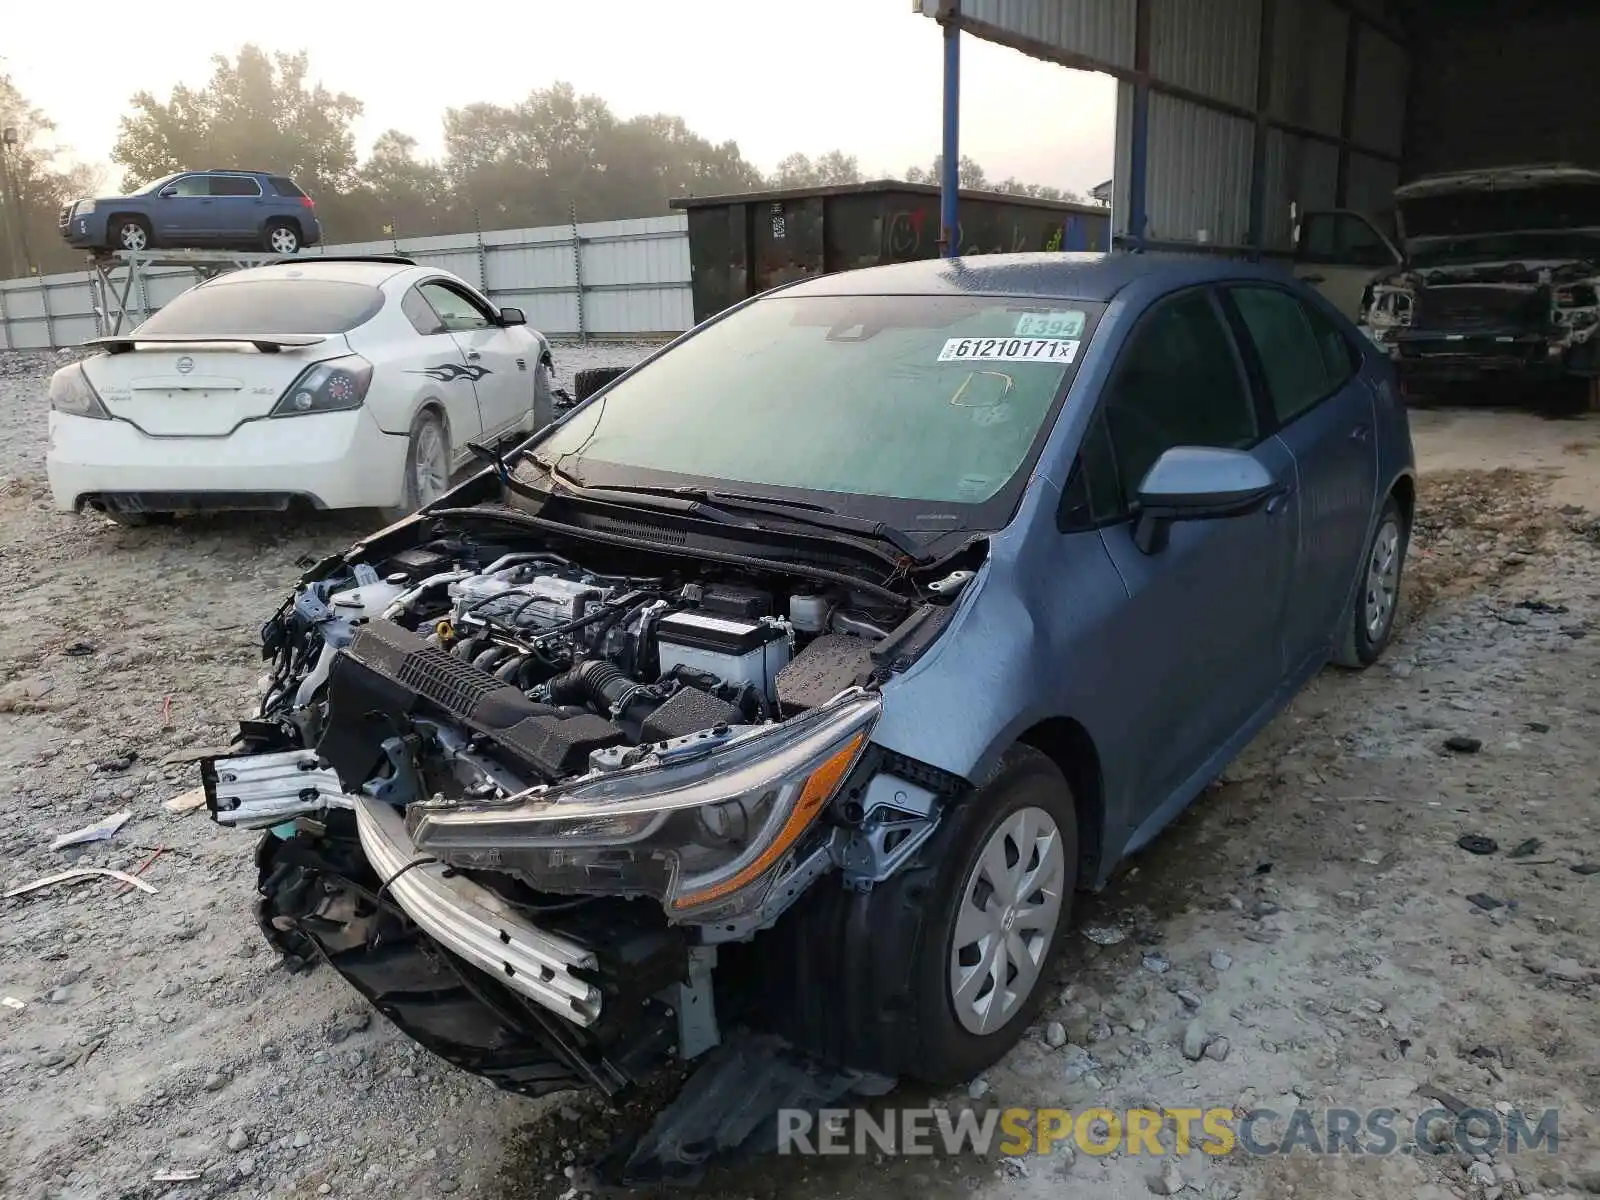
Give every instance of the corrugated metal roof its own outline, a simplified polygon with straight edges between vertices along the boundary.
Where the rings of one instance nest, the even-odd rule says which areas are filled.
[[[982,38],[1011,46],[1036,57],[1092,69],[1097,65],[1127,70],[1134,66],[1135,0],[961,0],[961,26]],[[938,0],[924,0],[923,12],[935,16]]]
[[[1150,71],[1156,79],[1252,111],[1256,102],[1261,0],[1151,0]]]

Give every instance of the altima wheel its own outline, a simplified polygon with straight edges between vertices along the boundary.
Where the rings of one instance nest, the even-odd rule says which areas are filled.
[[[1391,638],[1398,609],[1405,558],[1408,546],[1408,530],[1404,515],[1395,499],[1390,496],[1382,510],[1361,566],[1361,574],[1350,621],[1342,636],[1334,660],[1338,665],[1358,669],[1369,665],[1380,656]]]
[[[441,497],[450,488],[452,453],[448,431],[440,417],[431,410],[423,410],[414,420],[409,436],[402,483],[402,504],[387,515],[396,518],[405,516]]]
[[[1066,877],[1062,834],[1054,818],[1043,809],[1029,806],[1012,811],[991,832],[962,885],[950,955],[949,986],[956,1019],[970,1033],[981,1036],[994,1033],[1015,1017],[1036,986],[1059,925]]]

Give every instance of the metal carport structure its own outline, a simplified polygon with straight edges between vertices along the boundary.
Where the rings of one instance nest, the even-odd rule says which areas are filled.
[[[1112,222],[1119,244],[1147,248],[1210,246],[1218,251],[1253,255],[1289,252],[1295,211],[1335,208],[1388,209],[1395,185],[1416,175],[1453,169],[1560,160],[1600,166],[1600,71],[1600,3],[1583,0],[916,0],[918,11],[946,26],[1072,68],[1104,72],[1119,80]],[[947,94],[946,145],[950,148],[957,94]]]

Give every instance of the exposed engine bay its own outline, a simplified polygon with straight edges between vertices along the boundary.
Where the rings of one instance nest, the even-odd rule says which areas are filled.
[[[328,962],[414,1040],[455,1064],[526,1095],[585,1085],[615,1096],[672,1062],[702,1059],[721,1087],[800,1104],[891,1085],[867,1072],[816,1068],[815,1014],[798,1011],[773,964],[794,962],[799,908],[835,905],[884,881],[909,862],[968,783],[872,746],[882,682],[932,644],[973,571],[942,569],[937,578],[852,582],[852,573],[754,560],[732,566],[652,549],[483,536],[420,520],[316,566],[261,631],[266,670],[259,713],[241,725],[240,753],[201,762],[212,817],[223,826],[260,829],[258,923],[293,968]],[[737,1142],[744,1136],[691,1123],[657,1132],[649,1153],[662,1173],[680,1169],[688,1141]],[[716,1118],[750,1107],[735,1095]]]

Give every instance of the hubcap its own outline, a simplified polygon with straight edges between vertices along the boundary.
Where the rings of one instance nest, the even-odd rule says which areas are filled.
[[[419,507],[423,506],[442,495],[448,489],[449,475],[448,457],[442,433],[438,426],[430,422],[419,431],[414,468],[415,488]]]
[[[298,247],[298,239],[291,230],[281,227],[274,230],[270,237],[270,243],[274,251],[285,254],[294,253]]]
[[[1400,528],[1393,520],[1384,522],[1375,537],[1366,580],[1364,617],[1369,640],[1376,642],[1384,635],[1394,613],[1400,566]]]
[[[129,223],[123,227],[121,234],[120,241],[123,247],[128,250],[136,251],[146,249],[147,239],[144,229],[137,224]]]
[[[956,1016],[963,1028],[976,1035],[993,1034],[1014,1017],[1036,986],[1060,917],[1065,871],[1061,833],[1053,818],[1041,808],[1027,807],[1010,814],[991,834],[966,876],[960,899],[949,962],[949,988]]]

